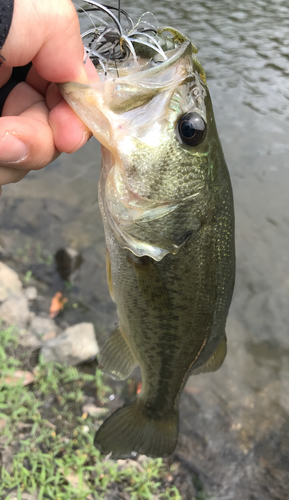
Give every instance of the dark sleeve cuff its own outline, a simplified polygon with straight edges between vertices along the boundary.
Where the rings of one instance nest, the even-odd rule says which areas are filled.
[[[13,11],[14,0],[0,0],[0,50],[1,50],[5,42],[8,35],[11,24],[12,19]]]
[[[5,101],[9,94],[17,84],[23,81],[25,81],[27,75],[32,65],[32,63],[30,63],[26,65],[27,66],[13,68],[13,71],[11,76],[9,80],[0,90],[0,118],[2,114],[2,111]]]

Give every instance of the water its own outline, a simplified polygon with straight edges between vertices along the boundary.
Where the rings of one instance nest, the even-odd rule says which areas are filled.
[[[231,175],[235,197],[237,264],[236,286],[227,326],[228,352],[225,364],[217,373],[198,376],[189,380],[181,405],[181,434],[177,451],[204,471],[203,482],[217,500],[288,499],[289,477],[289,332],[288,309],[289,283],[289,204],[288,197],[289,175],[289,84],[289,6],[288,1],[269,0],[234,2],[229,0],[215,1],[149,1],[145,5],[145,9],[153,11],[161,24],[174,26],[189,36],[199,49],[199,57],[205,68],[214,106],[219,133]],[[65,155],[41,172],[32,172],[21,183],[3,188],[1,243],[16,256],[27,246],[29,255],[23,271],[41,254],[35,273],[43,273],[44,257],[53,254],[60,246],[69,244],[81,251],[85,260],[80,272],[75,297],[86,306],[74,310],[73,321],[82,321],[84,316],[94,320],[100,339],[113,328],[116,316],[105,285],[105,247],[97,200],[97,184],[100,162],[100,150],[95,141],[91,141],[79,152],[70,156]],[[144,5],[140,2],[123,1],[122,5],[135,21],[143,13]],[[43,281],[51,295],[57,285],[53,277],[49,280],[44,275]]]

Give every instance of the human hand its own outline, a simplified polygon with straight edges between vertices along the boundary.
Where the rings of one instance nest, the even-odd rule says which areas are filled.
[[[80,148],[92,134],[78,118],[63,99],[54,82],[76,81],[80,83],[87,83],[89,79],[97,82],[97,74],[92,64],[83,64],[84,51],[81,39],[78,18],[71,0],[14,0],[14,11],[9,34],[0,53],[2,65],[0,69],[0,89],[10,78],[13,67],[27,65],[31,60],[33,64],[24,82],[19,83],[10,93],[5,101],[0,122],[0,186],[12,182],[16,182],[23,178],[31,169],[40,169],[55,159],[61,152],[72,153]]]

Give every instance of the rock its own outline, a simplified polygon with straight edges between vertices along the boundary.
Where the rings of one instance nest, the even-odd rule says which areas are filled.
[[[17,295],[21,295],[22,291],[22,285],[18,277],[17,273],[10,268],[6,265],[0,261],[0,302],[2,302],[9,298],[11,294]]]
[[[43,336],[42,339],[43,342],[47,342],[47,341],[51,340],[56,337],[56,332],[54,331],[52,331],[48,333]]]
[[[43,318],[39,316],[35,316],[31,321],[30,328],[31,333],[40,339],[44,339],[43,338],[53,334],[55,335],[57,331],[57,327],[54,321],[50,318]]]
[[[25,294],[29,301],[30,300],[32,301],[36,299],[38,294],[36,287],[32,286],[26,287]]]
[[[28,306],[28,299],[24,294],[20,295],[16,295],[12,294],[7,300],[0,305],[0,317],[8,326],[15,325],[20,328],[26,328],[27,323],[31,316]]]
[[[30,329],[19,329],[18,333],[19,337],[19,341],[22,348],[29,349],[29,351],[34,351],[41,347],[42,343],[41,340],[32,333],[31,333]]]
[[[41,351],[45,361],[54,361],[63,364],[72,365],[76,365],[91,358],[96,356],[99,352],[99,347],[95,337],[94,326],[90,323],[80,323],[66,329],[64,332],[54,339],[50,340],[42,347]]]

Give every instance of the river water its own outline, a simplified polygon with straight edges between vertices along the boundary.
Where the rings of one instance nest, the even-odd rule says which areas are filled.
[[[136,22],[145,9],[154,12],[160,24],[173,26],[188,35],[199,49],[199,57],[205,68],[213,102],[218,129],[231,175],[235,199],[237,264],[236,286],[227,326],[228,354],[225,363],[217,373],[202,375],[189,379],[181,405],[181,432],[177,452],[204,471],[202,479],[208,494],[217,500],[277,500],[288,498],[289,472],[289,247],[289,139],[289,4],[287,0],[264,0],[236,2],[230,0],[164,1],[129,2],[124,0],[122,6]],[[71,156],[65,155],[40,172],[32,172],[19,184],[4,187],[0,210],[2,214],[1,245],[15,256],[25,255],[23,271],[32,269],[51,295],[58,287],[57,279],[51,270],[51,257],[60,246],[69,245],[81,251],[84,258],[73,295],[79,305],[66,320],[70,322],[82,321],[84,317],[93,320],[100,340],[112,329],[117,316],[109,297],[105,281],[105,244],[97,200],[97,186],[100,164],[100,147],[93,139],[80,151]]]

